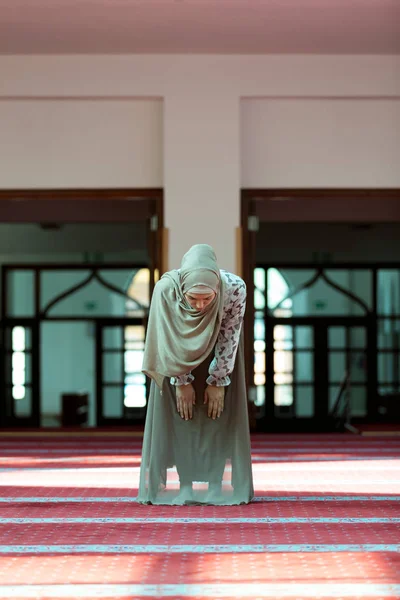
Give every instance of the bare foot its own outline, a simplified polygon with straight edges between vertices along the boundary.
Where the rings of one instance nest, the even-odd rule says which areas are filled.
[[[193,500],[193,490],[191,485],[182,485],[179,493],[175,500],[177,503],[181,504],[185,504],[185,503]]]
[[[210,503],[219,503],[223,501],[222,486],[222,484],[209,484],[208,488],[208,492],[206,497],[206,501]]]

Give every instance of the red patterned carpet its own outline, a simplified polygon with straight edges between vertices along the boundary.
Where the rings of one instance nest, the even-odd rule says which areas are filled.
[[[86,433],[82,434],[34,435],[0,435],[0,598],[77,598],[140,599],[144,598],[211,599],[356,599],[400,598],[400,437],[388,435],[382,436],[327,435],[253,436],[252,444],[256,499],[251,505],[235,507],[154,507],[135,504],[140,463],[141,434]]]

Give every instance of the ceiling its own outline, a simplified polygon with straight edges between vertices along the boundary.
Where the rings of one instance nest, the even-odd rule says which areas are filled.
[[[0,54],[73,54],[170,53],[262,54],[267,53],[314,54],[400,54],[400,0],[0,0]]]

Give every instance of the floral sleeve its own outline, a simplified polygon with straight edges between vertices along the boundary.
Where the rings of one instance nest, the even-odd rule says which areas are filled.
[[[229,375],[233,372],[238,347],[246,305],[246,283],[239,277],[231,273],[225,272],[226,282],[226,297],[224,313],[218,338],[215,350],[215,356],[209,367],[209,376],[207,379],[207,384],[217,386],[225,386],[229,385],[231,381]]]
[[[194,381],[194,377],[191,373],[187,373],[189,374],[186,374],[170,378],[170,383],[173,385],[181,386],[182,385],[186,385]]]

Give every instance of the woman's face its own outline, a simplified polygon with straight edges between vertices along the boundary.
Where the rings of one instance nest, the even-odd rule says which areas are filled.
[[[190,292],[184,295],[191,307],[199,311],[203,310],[212,302],[215,297],[215,292],[211,291],[203,294],[193,293]]]

